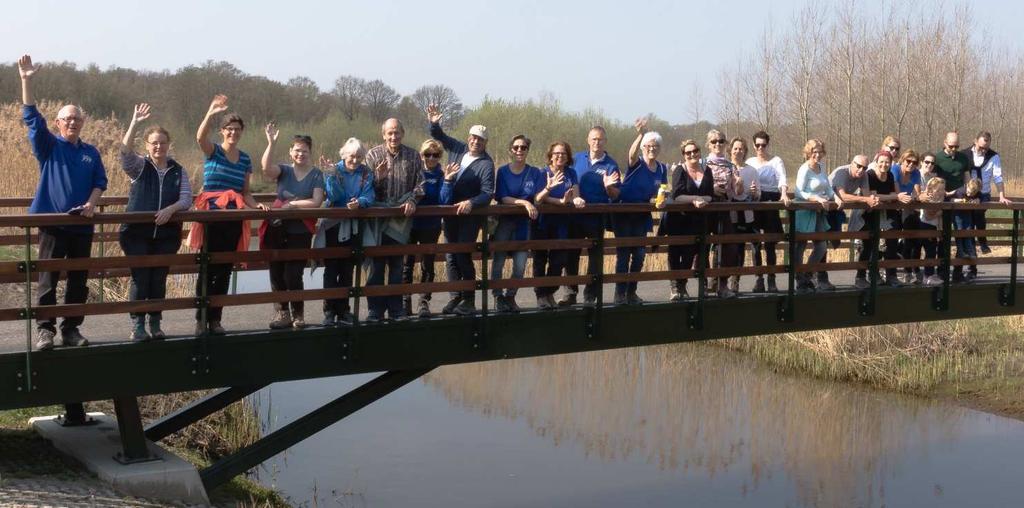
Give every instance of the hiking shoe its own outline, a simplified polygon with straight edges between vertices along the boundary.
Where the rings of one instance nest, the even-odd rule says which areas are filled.
[[[722,299],[728,299],[735,298],[738,296],[736,292],[729,288],[724,285],[720,285],[720,286],[717,292],[717,296]]]
[[[463,299],[453,310],[456,315],[463,316],[470,316],[476,313],[475,303],[471,300]]]
[[[139,323],[135,325],[130,335],[130,340],[133,342],[145,342],[151,340],[152,338],[146,331],[143,323],[139,322]]]
[[[455,314],[455,310],[457,306],[461,303],[462,299],[460,298],[454,298],[450,300],[444,307],[441,314],[447,315],[451,315]]]
[[[583,305],[586,307],[592,307],[596,306],[596,300],[597,302],[596,296],[592,295],[585,294],[584,296]]]
[[[577,293],[566,293],[561,299],[557,301],[557,307],[566,307],[571,306],[577,304]]]
[[[925,278],[924,283],[927,286],[938,286],[943,284],[943,279],[937,275],[932,275]]]
[[[896,277],[888,277],[886,280],[885,285],[896,288],[902,287],[905,285]]]
[[[616,305],[626,305],[628,300],[625,294],[616,293],[614,296],[613,300],[613,304]]]
[[[866,278],[862,277],[857,277],[854,282],[854,287],[861,290],[866,289],[870,287],[870,282]]]
[[[815,288],[813,284],[809,283],[802,283],[797,286],[795,293],[799,295],[813,294],[815,292]]]
[[[300,330],[305,328],[306,324],[304,318],[302,314],[293,314],[293,319],[291,325],[293,329]]]
[[[977,272],[972,271],[968,271],[965,276],[966,281],[970,282],[971,281],[975,280],[978,276]]]
[[[420,318],[430,318],[432,314],[429,305],[429,301],[425,299],[421,298],[418,304],[417,316]]]
[[[61,333],[62,345],[69,347],[88,346],[89,344],[88,340],[80,333],[77,327],[60,331]]]
[[[835,290],[835,286],[827,280],[818,280],[816,286],[816,290],[821,291],[831,291]]]
[[[517,314],[521,312],[521,308],[518,305],[516,301],[514,295],[506,297],[511,313]]]
[[[757,294],[766,292],[766,290],[764,278],[759,276],[756,280],[754,286],[752,290],[753,293]]]
[[[226,331],[222,325],[220,321],[211,321],[209,324],[209,332],[213,335],[225,335]]]
[[[979,247],[981,254],[991,254],[992,250],[991,249],[988,245],[984,244],[983,245],[979,245]]]
[[[501,295],[498,295],[494,297],[495,303],[495,310],[499,313],[508,313],[512,311],[509,305],[505,296]]]
[[[337,316],[336,325],[352,325],[355,320],[354,316],[351,312],[345,311]]]
[[[37,334],[36,349],[38,351],[43,351],[52,350],[54,347],[54,340],[55,332],[52,330],[44,328],[38,330]]]
[[[159,319],[150,318],[149,325],[150,335],[153,340],[163,340],[167,338],[167,335],[162,331]]]
[[[278,310],[275,317],[269,324],[269,328],[274,330],[278,330],[282,329],[291,328],[292,324],[292,319],[290,314],[288,311],[284,311]]]
[[[380,316],[376,313],[375,312],[371,312],[367,314],[367,316],[364,321],[366,323],[379,323],[381,320]]]
[[[768,279],[767,286],[767,292],[773,293],[777,293],[779,292],[774,275],[770,275]]]
[[[325,310],[323,320],[321,324],[325,327],[330,327],[335,326],[336,322],[336,314],[333,312],[326,312]]]
[[[627,294],[627,303],[630,305],[640,305],[646,302],[634,292],[632,292]]]
[[[542,310],[552,310],[556,307],[556,303],[551,295],[542,295],[537,297],[538,308]]]
[[[728,286],[728,290],[734,293],[739,293],[739,276],[732,276],[729,280]]]

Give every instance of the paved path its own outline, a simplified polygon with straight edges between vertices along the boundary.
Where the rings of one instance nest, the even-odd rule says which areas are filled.
[[[130,330],[130,323],[127,315],[112,315],[89,316],[81,328],[82,333],[94,344],[126,341]],[[231,333],[266,329],[267,323],[274,317],[271,304],[225,307],[223,325]],[[0,321],[0,352],[24,352],[26,348],[26,326],[24,321]],[[195,332],[194,310],[165,311],[163,329],[173,338],[189,337]],[[239,293],[268,291],[269,284],[267,272],[241,272],[239,280]],[[668,281],[656,281],[640,283],[638,294],[647,302],[665,302],[668,297]],[[976,283],[999,283],[1009,280],[1009,265],[990,265],[978,267],[981,275]],[[852,283],[854,272],[850,271],[836,271],[829,276],[839,291],[853,291]],[[322,319],[321,300],[306,301],[306,322],[315,327]],[[533,290],[526,289],[519,292],[517,302],[525,310],[537,307]],[[435,294],[431,302],[431,307],[438,319],[459,319],[455,317],[440,317],[440,311],[449,298],[446,294]],[[750,294],[754,281],[754,276],[743,276],[741,280],[741,298],[755,298],[764,296]],[[306,289],[320,288],[319,271],[312,280],[306,271]],[[604,297],[606,304],[611,304],[614,289],[613,284],[605,284]],[[688,286],[691,297],[696,294],[695,281],[690,280]],[[779,274],[780,291],[786,289],[785,275]],[[365,317],[366,306],[364,300],[361,304],[361,317]],[[561,295],[563,290],[559,290],[556,298]],[[414,300],[415,305],[418,300],[418,295]]]

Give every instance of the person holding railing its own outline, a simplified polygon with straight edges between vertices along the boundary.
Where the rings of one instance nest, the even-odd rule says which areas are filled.
[[[784,162],[780,157],[771,155],[769,151],[770,136],[765,131],[758,131],[753,137],[755,155],[746,160],[746,164],[755,168],[758,172],[758,184],[760,191],[760,202],[781,202],[787,207],[789,203],[787,176]],[[783,233],[782,221],[778,210],[756,211],[755,216],[758,229],[764,234],[778,234]],[[762,252],[764,253],[764,266],[776,266],[777,262],[776,242],[759,242],[754,244],[753,259],[754,266],[762,266]],[[772,293],[778,292],[775,273],[766,276],[758,275],[753,289],[753,293],[762,293],[766,291]],[[767,278],[767,287],[764,283]]]
[[[916,151],[909,149],[902,152],[899,157],[899,164],[893,164],[891,171],[899,193],[905,193],[916,199],[920,196],[922,185],[921,173],[919,169],[920,165],[920,157]],[[918,210],[905,209],[901,212],[902,230],[919,230],[920,215]],[[904,274],[904,284],[920,284],[925,280],[920,268],[905,267],[903,270]],[[900,254],[903,259],[911,259],[916,245],[922,240],[916,239],[901,239],[900,244]]]
[[[822,233],[829,229],[824,212],[829,209],[829,202],[834,199],[834,192],[828,180],[824,162],[826,152],[824,143],[819,138],[806,141],[802,151],[805,161],[798,170],[795,185],[796,201],[819,203],[823,210],[801,209],[796,211],[796,233]],[[796,273],[797,293],[803,294],[812,293],[816,290],[831,290],[835,287],[820,275],[827,272],[820,271],[816,287],[812,280],[812,274],[808,272]],[[823,263],[827,250],[826,240],[812,240],[812,250],[807,259],[807,264]],[[803,261],[803,253],[806,248],[806,242],[800,241],[798,246],[797,263]]]
[[[132,148],[135,130],[139,123],[149,118],[151,109],[147,103],[135,105],[132,118],[122,140],[121,153],[122,168],[131,181],[126,212],[148,212],[154,214],[154,224],[123,224],[120,229],[119,243],[126,256],[149,255],[164,255],[177,253],[181,245],[182,222],[168,222],[176,212],[188,210],[193,202],[189,176],[181,165],[168,155],[171,140],[168,131],[159,126],[150,126],[143,134],[147,156],[138,155]],[[169,266],[130,267],[131,279],[129,299],[133,301],[146,300],[161,300],[165,298]],[[148,312],[149,332],[145,329],[147,312],[134,312],[130,314],[133,325],[130,339],[137,342],[166,339],[166,335],[161,328],[162,312],[158,310]]]
[[[465,143],[445,134],[440,124],[443,114],[436,105],[430,104],[427,109],[431,137],[440,142],[449,153],[448,165],[445,169],[445,180],[441,189],[442,201],[456,206],[458,215],[446,217],[443,224],[446,242],[451,243],[476,242],[485,219],[479,215],[468,215],[473,210],[490,205],[494,192],[495,165],[493,160],[486,150],[488,141],[487,128],[481,124],[471,126]],[[471,253],[448,253],[446,257],[446,273],[449,282],[460,281],[474,281],[476,274]],[[476,312],[474,289],[451,293],[451,299],[442,310],[446,314],[471,315]]]
[[[707,145],[709,152],[703,163],[711,170],[714,181],[714,191],[713,202],[726,202],[733,201],[737,193],[737,185],[742,185],[734,164],[728,158],[726,136],[715,128],[706,133]],[[716,243],[713,248],[712,266],[716,268],[720,267],[736,267],[740,265],[739,252],[743,244],[729,243]],[[728,212],[710,214],[712,225],[710,232],[713,235],[726,235],[734,233],[733,223]],[[720,276],[710,280],[710,288],[721,298],[730,298],[738,296],[727,285],[728,277]]]
[[[945,181],[939,176],[928,179],[924,189],[920,196],[920,202],[925,203],[940,203],[946,201],[946,194]],[[942,227],[942,210],[920,209],[919,214],[920,220],[918,224],[919,229],[925,231],[936,231]],[[937,254],[938,238],[928,238],[914,244],[911,259],[919,259],[923,250],[925,260],[934,260],[938,258]],[[936,267],[927,265],[923,270],[925,277],[923,283],[928,286],[942,285],[943,279],[936,274]]]
[[[277,182],[277,195],[272,207],[276,209],[320,208],[324,200],[324,179],[321,170],[315,167],[311,158],[313,139],[306,135],[295,135],[289,153],[292,164],[271,164],[272,151],[280,133],[273,121],[266,126],[267,147],[261,159],[261,168],[265,179]],[[259,230],[262,249],[309,249],[315,230],[315,219],[264,220]],[[285,261],[272,261],[269,265],[269,274],[272,292],[304,290],[302,274],[308,260],[298,259]],[[274,302],[276,315],[269,325],[270,329],[305,328],[304,301],[297,300],[290,302]]]
[[[423,181],[424,195],[419,204],[425,206],[444,204],[439,198],[444,178],[444,172],[440,161],[444,151],[443,147],[437,140],[429,139],[421,143],[420,154],[423,164]],[[413,222],[409,245],[432,245],[438,242],[442,226],[442,218],[438,216],[415,216]],[[421,263],[420,283],[432,283],[435,279],[435,253],[424,253],[420,255]],[[412,283],[417,256],[411,254],[405,257],[402,278],[403,283]],[[416,315],[420,318],[428,318],[432,315],[429,305],[431,298],[431,292],[424,292],[420,297]],[[412,315],[412,295],[402,295],[403,307],[407,315]]]
[[[607,136],[605,128],[601,126],[594,126],[587,134],[588,149],[575,154],[572,167],[576,173],[579,184],[580,197],[587,203],[606,204],[616,200],[619,194],[620,173],[618,165],[606,150]],[[602,214],[580,214],[570,218],[569,231],[569,238],[580,239],[595,239],[604,237],[606,228]],[[579,276],[581,249],[569,249],[564,273],[568,276]],[[587,248],[588,267],[587,274],[593,276],[599,274],[604,269],[600,265],[599,246]],[[594,281],[585,285],[583,297],[584,305],[594,305],[600,287]],[[558,306],[568,306],[577,303],[578,293],[578,285],[567,285],[565,295],[558,302]]]
[[[203,176],[203,191],[195,199],[196,210],[258,209],[269,210],[268,206],[256,202],[251,192],[250,181],[252,164],[250,156],[238,148],[244,129],[244,120],[238,114],[229,114],[222,118],[220,124],[221,143],[215,144],[208,139],[211,123],[214,117],[228,110],[228,97],[224,95],[215,95],[197,131],[196,140],[205,157]],[[236,221],[193,222],[189,238],[190,247],[197,250],[205,246],[207,253],[239,251],[247,252],[251,234],[248,220]],[[226,294],[229,286],[233,263],[212,263],[208,266],[205,284],[202,277],[197,277],[196,296],[205,293],[207,297]],[[205,334],[222,335],[226,333],[221,323],[223,307],[210,306],[204,323],[201,308],[196,311],[196,336]]]
[[[670,196],[664,200],[662,206],[669,204],[689,203],[699,210],[710,203],[714,194],[714,181],[710,169],[701,164],[701,154],[699,145],[693,139],[685,139],[679,147],[684,160],[672,167],[670,180],[672,187]],[[658,236],[682,236],[707,234],[709,221],[706,213],[673,211],[666,213],[658,229]],[[694,270],[698,254],[698,247],[695,243],[686,245],[669,245],[668,250],[668,265],[671,270]],[[670,301],[678,302],[687,296],[686,279],[670,280]]]
[[[945,180],[948,195],[963,187],[970,177],[971,159],[966,153],[960,151],[959,134],[955,131],[950,131],[945,136],[942,150],[935,154],[934,174]],[[974,238],[956,238],[956,257],[970,259],[976,256]],[[953,213],[953,226],[955,230],[965,231],[973,229],[973,213]],[[960,283],[974,278],[971,274],[965,279],[962,265],[958,265],[954,269],[952,277],[953,282]]]
[[[870,191],[867,168],[869,162],[866,155],[858,154],[852,158],[850,164],[841,166],[833,170],[829,178],[834,194],[834,198],[841,212],[844,205],[852,203],[861,203],[871,207],[877,206],[880,202],[878,197]],[[852,232],[861,231],[865,224],[865,210],[860,208],[852,208],[847,223],[847,231]],[[855,288],[862,289],[869,286],[865,277],[857,277],[854,282]],[[869,249],[862,247],[860,253],[861,261],[867,260]],[[877,250],[877,245],[871,248]],[[861,275],[867,272],[862,271]]]
[[[913,201],[914,197],[910,194],[899,191],[891,171],[893,159],[892,153],[887,150],[881,150],[875,156],[873,167],[868,172],[868,178],[869,190],[882,202],[887,202],[907,204]],[[889,209],[882,211],[873,211],[869,213],[878,214],[879,226],[880,231],[897,231],[902,229],[901,211],[896,209]],[[899,258],[899,251],[898,238],[886,238],[884,242],[883,258],[887,260],[894,260]],[[885,268],[885,284],[892,287],[900,287],[904,285],[897,279],[897,268]],[[868,245],[869,241],[862,252],[861,260],[870,260],[878,257],[879,251],[878,244]],[[856,278],[863,278],[866,273],[862,270],[858,270]],[[867,253],[867,259],[862,253]]]
[[[648,118],[639,118],[635,123],[637,135],[629,150],[627,160],[627,170],[620,184],[618,203],[651,203],[663,185],[668,186],[667,165],[657,160],[661,148],[662,138],[658,132],[647,130]],[[648,232],[652,231],[653,220],[650,212],[635,212],[633,213],[615,213],[612,218],[614,234],[616,238],[629,238],[646,237]],[[646,251],[646,247],[642,246],[616,247],[616,274],[642,272]],[[615,305],[632,304],[642,304],[643,300],[637,295],[637,281],[615,283],[614,301]]]
[[[1002,204],[1009,204],[1013,203],[1005,195],[1000,155],[990,148],[991,140],[991,134],[985,130],[978,133],[972,146],[964,151],[971,163],[971,171],[974,177],[981,181],[980,202],[984,203],[992,201],[991,189],[994,184],[998,193],[998,201]],[[986,209],[972,210],[972,225],[974,229],[981,231],[986,229]],[[987,237],[981,236],[975,239],[982,254],[990,254]],[[972,279],[977,276],[977,264],[972,264],[969,268],[969,275]]]
[[[729,151],[732,163],[736,169],[735,193],[732,201],[739,202],[751,202],[758,201],[760,193],[757,170],[745,162],[748,151],[747,143],[743,138],[735,137],[730,142]],[[749,211],[732,211],[728,214],[733,225],[733,229],[736,233],[747,234],[756,233],[755,212]],[[745,249],[743,243],[736,243],[737,261],[735,266],[741,267],[744,263]],[[738,295],[740,275],[729,276],[729,291]],[[756,241],[751,241],[752,252]]]
[[[569,143],[562,141],[557,141],[550,144],[546,154],[548,165],[543,171],[543,186],[534,198],[536,203],[581,208],[585,206],[584,200],[578,196],[578,182],[576,174],[569,165],[572,152]],[[533,277],[555,277],[561,275],[568,253],[567,249],[542,248],[533,250]],[[542,214],[533,226],[532,238],[536,240],[546,240],[567,239],[570,219],[570,214]],[[547,286],[535,288],[538,307],[543,310],[554,310],[558,305],[553,296],[558,286]]]
[[[373,171],[363,163],[366,153],[365,145],[355,137],[348,139],[339,151],[340,161],[335,165],[322,156],[319,164],[324,172],[326,207],[354,209],[370,207],[375,199]],[[318,222],[313,244],[314,248],[354,247],[359,231],[359,219],[325,219]],[[352,286],[355,261],[352,256],[324,259],[323,289],[347,288]],[[323,301],[323,326],[352,325],[355,318],[350,310],[349,297],[339,298],[328,298]]]
[[[523,206],[526,212],[526,217],[518,215],[502,215],[498,217],[497,225],[491,239],[493,241],[528,241],[531,227],[530,222],[538,218],[538,212],[533,202],[539,192],[544,188],[546,181],[545,175],[540,169],[526,163],[532,140],[521,134],[514,137],[508,146],[511,162],[497,169],[495,200],[500,204]],[[512,257],[512,279],[522,279],[524,275],[529,251],[524,249],[513,251],[495,250],[492,256],[491,281],[502,279],[506,257]],[[520,308],[516,301],[517,288],[492,289],[495,302],[495,309],[500,313],[519,313]]]
[[[28,213],[66,213],[92,217],[107,186],[107,176],[99,151],[93,146],[82,141],[80,136],[85,120],[85,113],[77,106],[69,104],[59,109],[56,120],[59,136],[50,132],[44,118],[37,108],[33,94],[32,81],[40,69],[40,65],[34,65],[29,55],[24,55],[17,61],[22,88],[23,120],[28,130],[28,137],[40,169],[40,180]],[[94,226],[87,224],[39,228],[38,259],[70,259],[90,257]],[[86,302],[88,295],[88,270],[69,270],[64,300],[64,304],[77,304]],[[39,273],[37,305],[42,306],[55,305],[60,270]],[[84,316],[64,316],[60,326],[62,345],[67,346],[87,346],[89,341],[79,332],[79,327],[84,321]],[[56,332],[56,318],[41,318],[36,320],[37,332],[36,349],[40,351],[53,349]]]

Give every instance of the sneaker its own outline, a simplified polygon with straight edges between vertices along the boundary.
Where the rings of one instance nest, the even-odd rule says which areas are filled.
[[[813,294],[815,291],[814,285],[808,282],[798,284],[795,292],[799,295]]]
[[[835,290],[835,286],[827,280],[823,279],[819,279],[816,284],[816,290],[821,291],[831,291]]]
[[[914,275],[914,284],[916,285],[920,285],[924,283],[924,275],[922,271],[917,271]]]
[[[677,286],[673,286],[670,290],[670,294],[669,301],[672,302],[679,302],[683,299],[682,295],[678,290]]]
[[[614,296],[613,300],[613,304],[616,305],[626,305],[627,303],[627,298],[625,294],[616,293]]]
[[[632,292],[627,294],[627,303],[630,305],[640,305],[646,302],[634,292]]]
[[[209,324],[209,330],[212,335],[225,335],[226,331],[221,324],[220,321],[211,321]]]
[[[965,280],[968,282],[974,281],[978,276],[977,272],[969,271],[965,274]]]
[[[932,275],[925,278],[924,283],[927,286],[938,286],[943,284],[943,279],[937,275]]]
[[[54,347],[54,340],[55,332],[52,330],[44,328],[38,330],[37,334],[36,349],[38,351],[43,351],[52,350]]]
[[[888,277],[886,280],[885,285],[896,288],[902,287],[905,285],[897,278],[899,277]]]
[[[475,304],[472,300],[464,299],[453,310],[456,315],[465,316],[470,316],[476,313],[476,309]]]
[[[324,317],[322,322],[322,326],[326,327],[330,327],[335,326],[336,322],[336,316],[334,312],[330,312],[324,311]]]
[[[915,283],[915,278],[913,272],[904,272],[901,277],[901,282],[905,285],[911,285]]]
[[[292,328],[297,330],[304,329],[306,325],[304,321],[303,315],[299,314],[293,314],[293,319],[291,324]]]
[[[981,254],[988,255],[986,254],[991,254],[992,250],[991,249],[988,245],[979,245],[979,247]]]
[[[738,296],[736,292],[729,288],[724,286],[725,285],[720,285],[719,289],[717,292],[717,296],[722,299],[728,299],[735,298]]]
[[[966,282],[963,273],[959,273],[955,272],[952,276],[952,283],[957,284]]]
[[[345,311],[337,316],[336,325],[352,325],[355,321],[355,317],[351,312]]]
[[[512,311],[509,305],[505,296],[501,295],[498,295],[494,297],[495,303],[495,310],[499,313],[508,313]]]
[[[447,315],[451,315],[455,314],[455,309],[462,301],[461,297],[457,297],[450,300],[444,307],[441,314]]]
[[[404,322],[409,320],[410,319],[409,315],[404,313],[404,312],[399,314],[391,316],[391,320],[395,322]]]
[[[144,323],[138,322],[134,327],[130,335],[130,340],[133,342],[145,342],[150,340],[153,338],[146,332],[145,328]]]
[[[739,276],[730,277],[728,284],[728,290],[734,293],[739,293]]]
[[[584,293],[584,297],[583,304],[586,307],[594,307],[597,301],[596,296],[589,294]]]
[[[167,338],[167,335],[162,331],[159,319],[150,318],[149,325],[150,335],[153,340],[163,340]]]
[[[767,283],[767,292],[772,293],[778,293],[779,290],[776,284],[776,280],[773,275],[769,277]]]
[[[279,330],[289,328],[291,328],[292,324],[292,319],[290,313],[287,311],[278,310],[276,314],[274,319],[269,323],[269,328],[275,330]]]
[[[62,346],[72,347],[87,346],[89,345],[88,340],[81,334],[77,327],[61,331]]]
[[[509,296],[511,297],[507,297],[507,302],[512,313],[517,314],[521,312],[521,308],[518,305],[516,301],[514,296]]]
[[[537,300],[538,308],[542,310],[552,310],[555,308],[556,304],[553,299],[550,295],[538,295]]]
[[[373,312],[369,312],[367,316],[364,321],[366,323],[378,323],[382,320],[381,319],[379,315]]]
[[[566,307],[571,306],[577,304],[577,293],[566,293],[561,299],[557,301],[557,307]]]
[[[430,318],[432,314],[429,305],[429,301],[425,299],[421,298],[419,301],[417,315],[420,318]]]
[[[764,278],[759,276],[756,280],[752,292],[755,293],[765,293],[766,291],[765,283]]]
[[[208,333],[208,327],[203,325],[203,323],[199,322],[197,322],[195,328],[195,336],[197,337],[205,335]]]
[[[856,277],[854,283],[854,287],[861,290],[870,288],[870,282],[866,278],[862,277]]]

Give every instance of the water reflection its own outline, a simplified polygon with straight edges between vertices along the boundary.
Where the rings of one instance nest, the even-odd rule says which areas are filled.
[[[797,503],[808,506],[883,505],[891,482],[911,456],[950,446],[957,436],[969,411],[921,400],[772,374],[731,352],[710,346],[689,344],[444,367],[427,376],[426,381],[454,404],[489,416],[523,420],[539,436],[558,446],[568,441],[578,444],[587,456],[609,462],[641,458],[659,469],[712,479],[727,473],[744,478],[737,485],[744,497],[754,494],[763,483],[782,473],[794,490]],[[936,483],[930,495],[942,496],[943,486]]]

